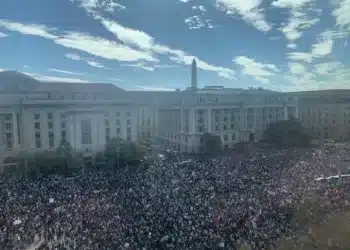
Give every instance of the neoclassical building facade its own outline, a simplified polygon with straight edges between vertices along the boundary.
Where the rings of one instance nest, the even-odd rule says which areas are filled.
[[[64,140],[68,141],[75,150],[88,153],[103,150],[108,139],[117,136],[132,141],[136,141],[138,137],[138,123],[139,107],[126,98],[123,90],[111,84],[47,83],[38,82],[24,75],[13,72],[2,72],[0,76],[0,148],[1,156],[0,163],[8,157],[12,157],[21,152],[31,152],[54,149]]]
[[[201,143],[200,136],[207,132],[219,135],[225,148],[231,148],[233,144],[241,141],[261,139],[262,133],[270,123],[280,120],[285,120],[293,117],[299,119],[313,137],[337,140],[345,140],[350,138],[350,90],[337,90],[285,93],[259,89],[230,89],[214,86],[198,89],[196,82],[188,89],[183,91],[177,90],[169,92],[153,91],[126,91],[111,84],[56,83],[40,82],[18,72],[0,72],[0,163],[1,163],[21,152],[31,152],[54,149],[58,146],[61,140],[67,140],[75,150],[87,153],[91,153],[103,150],[108,140],[113,137],[120,137],[127,140],[143,143],[150,143],[156,146],[183,152],[194,152]],[[192,81],[198,81],[196,77],[191,77]],[[194,64],[190,71],[195,72]]]

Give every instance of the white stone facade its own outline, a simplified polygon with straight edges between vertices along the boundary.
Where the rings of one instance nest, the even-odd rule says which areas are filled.
[[[94,101],[92,104],[90,101],[68,100],[25,100],[7,107],[4,105],[0,106],[0,146],[1,158],[11,157],[16,155],[21,152],[33,152],[43,150],[55,150],[59,145],[61,140],[67,140],[74,150],[85,152],[94,152],[103,150],[108,139],[117,136],[129,141],[137,141],[138,135],[138,107],[126,102],[112,101]]]
[[[252,135],[254,140],[260,139],[263,131],[267,125],[275,121],[287,119],[291,117],[298,118],[298,98],[294,96],[274,92],[266,94],[266,92],[257,92],[245,94],[229,93],[204,93],[200,90],[194,93],[183,93],[178,99],[178,104],[171,103],[167,105],[166,102],[160,107],[153,107],[148,113],[149,117],[144,117],[143,120],[152,120],[156,121],[157,127],[151,128],[147,127],[147,130],[152,131],[149,140],[160,146],[182,152],[192,152],[197,150],[200,143],[200,139],[203,133],[212,133],[220,136],[225,148],[231,148],[233,144],[242,141],[248,141]]]

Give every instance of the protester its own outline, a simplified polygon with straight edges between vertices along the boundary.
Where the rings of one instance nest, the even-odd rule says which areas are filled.
[[[175,161],[165,160],[144,162],[138,167],[144,171],[132,171],[128,168],[124,168],[114,176],[110,174],[91,171],[73,178],[49,176],[34,180],[23,180],[2,184],[0,191],[0,249],[25,249],[34,243],[39,243],[37,249],[215,249],[235,249],[237,245],[248,244],[255,249],[269,249],[282,236],[292,236],[293,232],[291,225],[292,209],[304,199],[307,192],[316,188],[314,179],[321,174],[324,169],[323,159],[337,152],[326,152],[327,156],[322,158],[311,152],[302,152],[298,150],[270,151],[265,150],[251,154],[238,161],[233,158],[226,158],[211,160],[197,160]]]

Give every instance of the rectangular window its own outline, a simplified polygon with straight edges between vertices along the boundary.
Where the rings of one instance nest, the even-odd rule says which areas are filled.
[[[35,136],[36,148],[41,148],[41,137],[40,132],[35,132]]]
[[[127,117],[130,117],[131,116],[131,112],[127,112]]]
[[[12,114],[6,114],[5,117],[6,122],[7,121],[11,121],[12,119]]]
[[[52,120],[53,119],[53,115],[50,111],[50,113],[48,113],[48,120]]]
[[[117,128],[116,130],[116,134],[119,135],[120,135],[120,128]]]
[[[66,135],[66,131],[64,130],[62,131],[61,132],[61,141],[66,141],[67,140]]]
[[[131,128],[127,128],[127,134],[131,134]]]
[[[92,136],[91,131],[91,121],[89,120],[82,120],[81,123],[81,143],[86,145],[87,144],[91,144],[92,139],[91,136]]]
[[[110,128],[106,128],[106,141],[109,141],[110,139]]]
[[[131,125],[131,120],[127,120],[127,125]]]
[[[232,141],[235,141],[236,139],[236,135],[234,134],[232,134]]]
[[[35,129],[40,129],[40,122],[35,122]]]
[[[108,127],[109,125],[109,120],[107,119],[105,119],[105,126]]]
[[[119,117],[120,116],[120,112],[116,112],[116,117]]]
[[[5,138],[6,148],[8,149],[12,149],[13,145],[13,137],[12,133],[8,132],[6,133],[5,134]]]
[[[53,132],[49,132],[48,134],[49,140],[49,147],[52,148],[54,147],[54,133]]]
[[[65,129],[66,127],[66,123],[67,122],[63,121],[61,123],[61,129]]]
[[[36,140],[40,140],[41,134],[40,136],[40,132],[36,132],[35,134],[35,138]]]
[[[5,123],[5,130],[12,130],[12,123]]]
[[[120,119],[116,120],[116,126],[119,126],[120,124],[120,120],[118,120]]]
[[[39,120],[40,118],[40,114],[34,114],[34,118],[35,120]]]
[[[53,123],[52,122],[48,122],[48,127],[49,129],[53,129]]]
[[[129,133],[127,136],[127,140],[130,141],[131,141],[131,135]]]

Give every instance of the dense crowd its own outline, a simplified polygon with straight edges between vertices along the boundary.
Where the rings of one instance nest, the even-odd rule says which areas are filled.
[[[142,162],[137,171],[129,167],[122,170],[115,175],[93,171],[71,178],[56,176],[45,177],[34,181],[25,180],[3,183],[0,192],[0,249],[25,249],[36,241],[38,249],[217,249],[234,249],[238,245],[247,244],[256,249],[269,249],[281,235],[292,237],[291,220],[294,206],[303,200],[307,190],[314,188],[314,179],[327,167],[323,160],[336,152],[329,151],[327,157],[318,157],[314,151],[300,152],[296,150],[287,151],[256,152],[238,160],[230,157],[212,160],[197,160],[177,161],[163,160]]]

